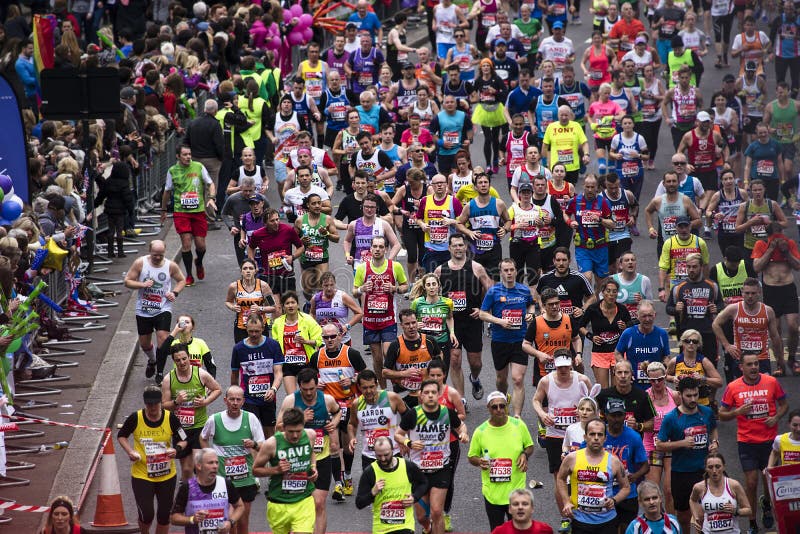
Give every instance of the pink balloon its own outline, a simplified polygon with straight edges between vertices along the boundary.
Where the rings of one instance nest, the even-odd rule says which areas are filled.
[[[303,41],[303,36],[301,32],[292,32],[287,35],[287,40],[290,45],[295,46],[301,45]]]
[[[303,41],[304,44],[310,42],[313,37],[313,32],[312,28],[308,27],[302,31]]]
[[[284,23],[288,25],[293,15],[292,14],[290,10],[286,9],[284,9],[283,14]]]
[[[290,6],[290,10],[293,16],[297,17],[301,17],[303,15],[303,11],[302,7],[298,4],[297,4]]]
[[[301,29],[306,29],[311,27],[313,23],[313,19],[312,15],[308,14],[304,14],[299,18],[299,22],[298,27]]]
[[[281,45],[281,41],[280,37],[274,36],[276,37],[272,37],[272,39],[267,41],[268,45],[269,44],[268,48],[272,50],[277,50],[279,49]]]

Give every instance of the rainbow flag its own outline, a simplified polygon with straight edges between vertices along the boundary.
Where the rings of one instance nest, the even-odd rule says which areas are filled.
[[[57,24],[57,20],[54,14],[42,15],[34,15],[33,26],[34,48],[34,62],[39,73],[46,68],[54,68],[55,29]]]

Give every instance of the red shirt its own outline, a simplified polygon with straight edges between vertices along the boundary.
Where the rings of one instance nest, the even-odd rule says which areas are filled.
[[[292,265],[292,246],[299,249],[303,244],[295,228],[285,223],[280,223],[277,233],[268,232],[267,227],[260,228],[253,233],[249,242],[249,247],[253,249],[260,249],[263,270],[266,274],[285,275],[289,274],[282,264],[282,260],[285,256],[288,263]]]
[[[492,531],[492,534],[553,534],[553,528],[543,522],[533,521],[530,528],[522,530],[515,528],[512,521],[507,521]]]
[[[608,39],[621,39],[623,35],[628,35],[628,43],[620,42],[617,52],[617,58],[620,62],[623,56],[629,51],[633,50],[635,37],[641,32],[646,32],[643,22],[633,17],[629,24],[622,16],[612,27],[608,35]]]
[[[777,238],[782,238],[786,240],[788,244],[788,253],[800,261],[800,253],[797,244],[794,240],[790,239],[781,233],[777,234],[773,234],[766,239],[768,240],[760,240],[755,243],[753,250],[751,254],[752,259],[757,259],[762,257],[765,253],[770,243]],[[770,262],[784,262],[788,261],[784,253],[777,248],[775,248],[770,259]]]
[[[752,385],[747,384],[742,377],[728,384],[723,394],[722,405],[727,409],[736,409],[746,404],[751,404],[753,407],[748,414],[737,416],[737,441],[751,444],[771,442],[776,437],[779,425],[767,426],[764,422],[767,418],[775,415],[778,401],[785,399],[786,395],[779,382],[772,375],[760,374],[758,382]]]

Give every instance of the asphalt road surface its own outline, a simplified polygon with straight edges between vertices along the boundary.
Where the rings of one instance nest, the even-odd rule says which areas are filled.
[[[223,306],[227,285],[238,277],[231,236],[224,230],[209,232],[206,262],[206,279],[183,292],[174,312],[190,312],[197,320],[196,336],[208,342],[216,361],[223,390],[227,383],[231,350],[233,343],[233,315]],[[458,532],[487,532],[488,526],[483,507],[478,469],[468,464],[465,444],[455,480],[455,497],[452,515],[454,529]],[[553,499],[553,480],[547,471],[546,455],[538,446],[529,464],[528,478],[542,481],[545,487],[536,490],[535,518],[556,526],[560,517]],[[351,496],[344,505],[328,501],[328,531],[367,532],[371,530],[371,514],[369,510],[356,511]],[[144,378],[145,357],[140,354],[126,387],[116,421],[120,424],[129,413],[141,407],[141,390],[149,381]],[[669,131],[665,126],[660,135],[660,148],[656,161],[656,171],[647,171],[641,201],[644,206],[652,196],[663,172],[670,167],[669,159],[673,153]],[[643,237],[634,238],[634,250],[637,254],[640,272],[648,275],[657,287],[656,244],[643,233]],[[731,476],[743,480],[736,451],[735,423],[722,423],[720,427],[720,449],[728,460],[727,469]],[[135,522],[135,508],[129,481],[129,459],[117,449],[117,459],[128,521]],[[331,249],[331,267],[336,274],[339,287],[346,290],[351,287],[352,272],[345,264],[341,245],[332,244]],[[702,88],[706,96],[721,88],[722,75],[735,69],[721,71],[713,68],[713,49],[707,58]],[[567,34],[574,42],[580,58],[591,29],[591,17],[585,11],[582,26],[570,26]],[[265,501],[263,494],[256,497],[251,514],[251,532],[269,531],[265,516]],[[466,422],[471,432],[488,417],[484,402],[475,402],[467,391],[470,410]],[[487,337],[483,354],[484,367],[481,378],[487,393],[494,389],[494,376]],[[533,392],[530,369],[526,381],[526,399],[523,418],[535,434],[534,413],[530,402]],[[483,136],[477,132],[471,151],[474,165],[484,165],[482,150]],[[493,184],[510,205],[502,168]],[[780,380],[790,395],[790,406],[798,406],[790,394],[799,379],[786,378]],[[657,304],[657,324],[665,327],[668,321],[663,305]],[[709,247],[713,264],[721,260],[717,243],[711,239]],[[83,517],[92,518],[95,499],[92,493]],[[362,349],[360,327],[353,335],[356,348]],[[357,457],[352,475],[357,482],[360,473],[360,463]],[[269,202],[277,206],[277,195],[273,186],[269,193]],[[214,413],[225,408],[219,399],[209,410]],[[336,206],[343,195],[337,191],[333,202]],[[646,228],[641,214],[638,228]],[[796,236],[796,228],[788,229],[789,235]]]

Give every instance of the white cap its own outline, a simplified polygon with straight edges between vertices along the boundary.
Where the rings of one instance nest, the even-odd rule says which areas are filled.
[[[697,114],[696,118],[699,122],[703,122],[710,121],[712,120],[711,116],[705,111],[701,111]]]
[[[572,358],[566,355],[562,355],[560,356],[559,356],[554,359],[554,363],[556,367],[564,366],[568,366],[570,367],[573,365]]]
[[[488,395],[487,400],[487,405],[489,405],[493,400],[502,399],[503,401],[507,401],[507,395],[499,391],[493,391]]]

